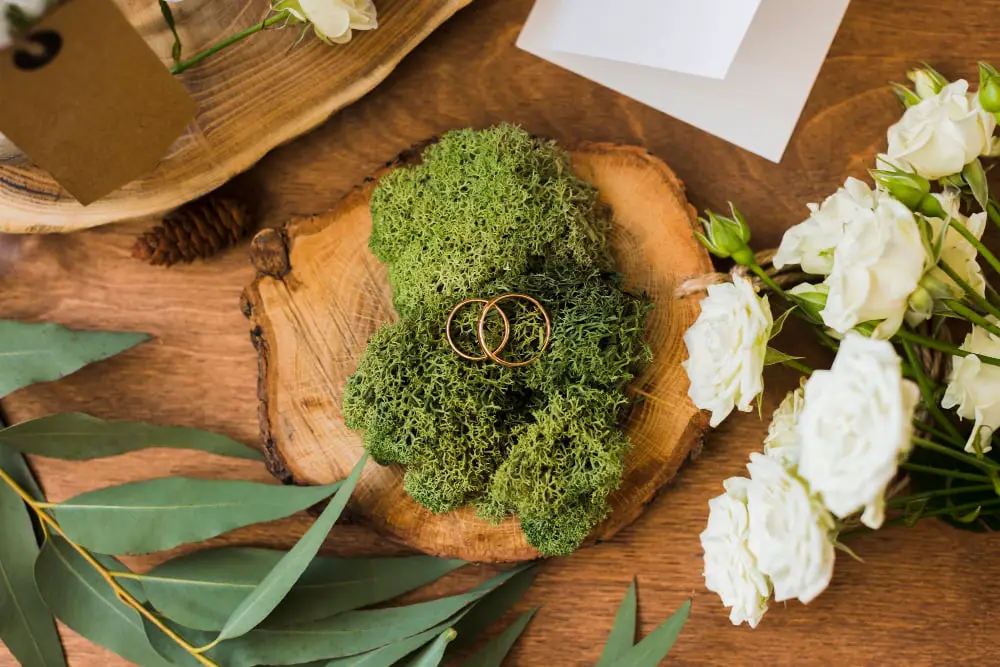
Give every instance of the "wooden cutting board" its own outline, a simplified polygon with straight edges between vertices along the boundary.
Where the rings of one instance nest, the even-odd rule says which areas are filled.
[[[340,402],[346,380],[354,371],[371,333],[394,316],[385,268],[367,248],[372,223],[368,202],[380,174],[417,156],[411,151],[347,196],[330,213],[291,223],[280,230],[266,230],[255,237],[251,254],[259,275],[244,293],[243,308],[252,323],[252,338],[259,354],[259,418],[271,472],[288,483],[325,484],[347,476],[363,452],[361,437],[344,425]],[[626,274],[628,286],[647,290],[655,306],[648,319],[646,339],[654,351],[654,361],[630,389],[645,399],[633,410],[625,427],[633,443],[623,484],[612,498],[612,515],[592,534],[591,541],[607,538],[639,516],[647,504],[676,471],[707,428],[707,421],[686,397],[688,383],[680,364],[686,354],[681,337],[698,314],[697,299],[676,300],[672,293],[681,279],[712,270],[708,255],[691,234],[696,215],[684,197],[683,185],[665,164],[641,148],[586,143],[571,153],[576,174],[598,187],[602,201],[611,206],[614,222],[610,241],[619,270]],[[433,555],[476,561],[516,561],[537,558],[539,554],[526,540],[515,518],[495,526],[477,517],[471,507],[435,516],[403,492],[401,467],[383,467],[370,462],[352,499],[358,512],[382,533]]]
[[[339,109],[360,98],[386,78],[405,55],[470,0],[377,0],[380,27],[375,31],[357,32],[347,45],[328,46],[311,35],[293,49],[299,29],[273,30],[253,36],[179,76],[200,107],[196,120],[175,143],[157,170],[84,208],[42,171],[21,159],[0,160],[0,233],[66,232],[167,211],[212,190],[255,163],[271,149],[314,128]],[[213,0],[209,2],[185,2],[172,5],[186,57],[262,20],[270,5],[270,0]],[[168,61],[173,39],[154,0],[116,0],[155,52]]]

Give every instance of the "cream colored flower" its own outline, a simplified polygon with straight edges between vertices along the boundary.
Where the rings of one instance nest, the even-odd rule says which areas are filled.
[[[978,252],[975,247],[953,228],[958,224],[969,230],[976,239],[980,239],[985,231],[987,214],[982,212],[966,217],[959,212],[960,202],[957,193],[951,192],[945,194],[936,194],[932,195],[940,201],[944,210],[951,220],[941,246],[942,250],[939,262],[944,262],[952,269],[982,297],[985,293],[986,284],[982,269],[978,262]],[[936,265],[929,273],[932,280],[929,284],[943,286],[943,290],[931,290],[931,294],[936,298],[962,298],[965,291]],[[938,218],[929,218],[935,240],[938,240],[947,223],[946,221]]]
[[[984,364],[976,354],[1000,358],[1000,339],[977,325],[970,332],[960,348],[973,354],[963,357],[953,356],[949,382],[941,405],[947,409],[955,408],[961,418],[974,420],[973,431],[964,449],[970,453],[976,451],[978,437],[978,445],[984,453],[991,451],[991,437],[1000,424],[1000,367]],[[998,324],[997,319],[990,317],[993,323]]]
[[[869,186],[855,178],[848,178],[843,186],[821,204],[808,204],[811,214],[807,220],[788,229],[783,236],[778,250],[773,261],[775,267],[779,269],[787,265],[801,265],[803,271],[814,274],[827,275],[833,270],[834,250],[843,238],[845,227],[862,217],[872,217],[875,204],[875,194]]]
[[[782,462],[786,467],[793,468],[798,465],[800,454],[800,445],[798,433],[798,424],[804,403],[804,390],[800,387],[788,393],[781,403],[774,411],[767,435],[764,440],[764,453]]]
[[[888,338],[898,330],[908,309],[908,299],[917,288],[927,262],[927,252],[913,213],[904,205],[883,192],[878,192],[872,215],[861,215],[845,227],[844,235],[834,251],[833,270],[824,283],[829,287],[828,299],[822,313],[824,323],[836,332],[845,333],[863,322],[878,321],[875,336]]]
[[[751,482],[746,489],[749,518],[748,545],[757,562],[758,569],[771,579],[776,602],[796,598],[805,603],[810,602],[827,587],[832,577],[835,562],[834,537],[835,525],[832,517],[802,480],[784,468],[778,460],[756,452],[750,455],[750,462],[747,467],[751,476]]]
[[[354,30],[372,30],[377,28],[377,10],[372,0],[281,0],[273,6],[276,11],[287,10],[297,20],[311,24],[319,38],[328,43],[344,44],[350,41]]]
[[[750,551],[747,542],[749,526],[749,516],[747,508],[747,488],[751,480],[735,477],[724,481],[725,493],[709,501],[710,512],[706,529],[699,536],[704,553],[704,575],[707,589],[719,595],[724,606],[731,608],[730,619],[735,626],[746,622],[751,628],[756,627],[767,609],[767,603],[771,590],[769,581],[757,567],[756,559]]]
[[[872,528],[880,527],[884,519],[884,492],[896,475],[899,462],[906,457],[912,446],[912,419],[919,400],[919,390],[913,382],[902,378],[900,359],[889,342],[865,337],[852,332],[843,339],[831,370],[815,371],[805,384],[803,408],[799,426],[801,449],[798,471],[834,515],[843,519],[863,509],[862,522]]]
[[[991,150],[991,138],[996,126],[996,118],[982,109],[975,94],[969,94],[967,81],[959,80],[945,86],[940,92],[907,109],[900,121],[889,128],[887,157],[890,161],[930,179],[936,179],[960,173],[965,165]]]
[[[762,392],[764,363],[773,320],[767,298],[758,296],[749,280],[737,277],[732,282],[708,286],[708,296],[701,301],[701,314],[683,337],[690,357],[682,363],[690,381],[689,396],[698,408],[712,411],[710,423],[713,427],[722,422],[735,407],[744,412],[751,411],[751,401]]]

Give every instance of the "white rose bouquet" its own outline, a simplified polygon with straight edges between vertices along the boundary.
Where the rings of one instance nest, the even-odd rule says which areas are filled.
[[[725,480],[723,494],[709,501],[709,521],[702,536],[706,586],[720,596],[734,624],[758,625],[771,599],[810,602],[830,584],[837,549],[854,554],[840,542],[848,532],[915,523],[922,518],[939,517],[961,528],[1000,529],[1000,456],[991,443],[1000,424],[1000,295],[985,274],[982,263],[1000,275],[1000,260],[981,241],[988,220],[1000,228],[1000,204],[989,193],[983,161],[999,153],[995,132],[1000,111],[1000,74],[989,64],[980,64],[980,88],[972,93],[966,80],[950,82],[929,66],[909,73],[914,88],[893,84],[906,112],[888,131],[886,153],[878,156],[870,184],[852,178],[820,204],[809,204],[809,218],[786,232],[777,251],[753,252],[749,224],[734,207],[730,218],[708,211],[699,239],[714,255],[734,261],[732,273],[700,277],[680,288],[685,296],[707,290],[699,317],[685,336],[690,397],[716,427],[735,409],[749,413],[763,391],[765,366],[782,363],[802,373],[801,386],[788,394],[774,413],[761,453],[751,453],[747,476]],[[836,355],[829,370],[815,370],[770,346],[789,314],[804,320]]]

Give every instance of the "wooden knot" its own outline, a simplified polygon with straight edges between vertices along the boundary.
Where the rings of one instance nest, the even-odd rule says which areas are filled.
[[[286,241],[282,232],[276,229],[270,228],[261,231],[253,237],[251,244],[250,259],[258,273],[280,280],[291,271]]]

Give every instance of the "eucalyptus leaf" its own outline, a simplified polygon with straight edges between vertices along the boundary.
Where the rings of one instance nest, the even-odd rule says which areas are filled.
[[[390,667],[405,657],[431,641],[453,625],[460,616],[449,620],[430,629],[413,636],[365,653],[316,663],[313,667]]]
[[[281,602],[308,567],[339,518],[355,488],[368,459],[366,452],[355,466],[350,475],[341,485],[323,512],[310,528],[268,573],[255,589],[243,600],[227,621],[219,634],[218,641],[232,639],[243,635],[258,626]]]
[[[241,637],[223,642],[206,653],[207,657],[226,667],[251,667],[255,665],[289,665],[350,656],[373,650],[409,638],[445,621],[507,582],[520,572],[522,568],[514,568],[494,577],[468,593],[401,607],[346,612],[328,619],[289,628],[258,628]],[[203,632],[192,641],[199,641],[206,636]]]
[[[405,667],[438,667],[444,658],[446,648],[450,642],[454,640],[457,635],[454,629],[448,628],[438,635],[436,639],[423,648],[419,653],[410,660],[404,663]]]
[[[284,551],[243,547],[201,550],[164,563],[141,577],[153,607],[188,628],[218,632],[239,605],[284,555]],[[317,620],[385,601],[425,585],[464,565],[463,561],[421,556],[343,559],[321,557],[314,560],[283,601],[265,621],[264,626],[275,627]]]
[[[169,667],[169,663],[153,650],[146,637],[141,615],[118,599],[108,584],[92,566],[62,538],[52,535],[43,546],[35,567],[35,576],[41,595],[49,609],[65,624],[87,639],[142,667]]]
[[[70,374],[90,363],[110,357],[147,340],[149,336],[141,333],[73,331],[52,323],[39,324],[0,319],[0,397],[31,384],[55,380]]]
[[[223,435],[193,428],[162,426],[137,422],[109,422],[81,413],[54,415],[24,422],[0,430],[0,442],[22,453],[67,460],[87,460],[110,457],[148,448],[169,448],[195,450],[225,456],[261,461],[262,455],[257,451]]]
[[[463,667],[500,667],[511,649],[537,611],[537,607],[523,614],[506,628],[500,635],[493,639],[473,655],[469,660],[465,662]]]
[[[18,494],[6,483],[0,481],[0,639],[23,667],[64,667],[65,663],[60,641],[52,614],[46,606],[35,584],[34,569],[39,549],[28,508]],[[22,486],[26,486],[25,480],[17,478],[27,473],[27,480],[34,481],[20,455],[0,448],[0,466]]]
[[[0,444],[0,466],[15,482],[23,490],[36,500],[44,501],[45,497],[24,457],[20,454]]]
[[[456,653],[472,647],[479,636],[505,616],[531,586],[538,573],[538,568],[532,567],[523,568],[512,577],[508,583],[492,591],[480,602],[473,606],[455,626],[458,636],[449,648],[448,653]]]
[[[594,667],[610,667],[615,661],[635,644],[637,621],[637,604],[635,579],[634,578],[618,610],[610,633],[600,658]]]
[[[657,667],[667,655],[673,646],[689,616],[692,601],[687,600],[673,615],[654,630],[637,644],[628,650],[611,664],[615,667]]]
[[[71,540],[91,550],[107,554],[135,554],[166,550],[183,544],[204,540],[243,526],[275,520],[305,509],[327,498],[340,487],[341,483],[318,487],[296,487],[227,480],[208,480],[174,477],[125,484],[85,493],[54,506],[55,517]]]

